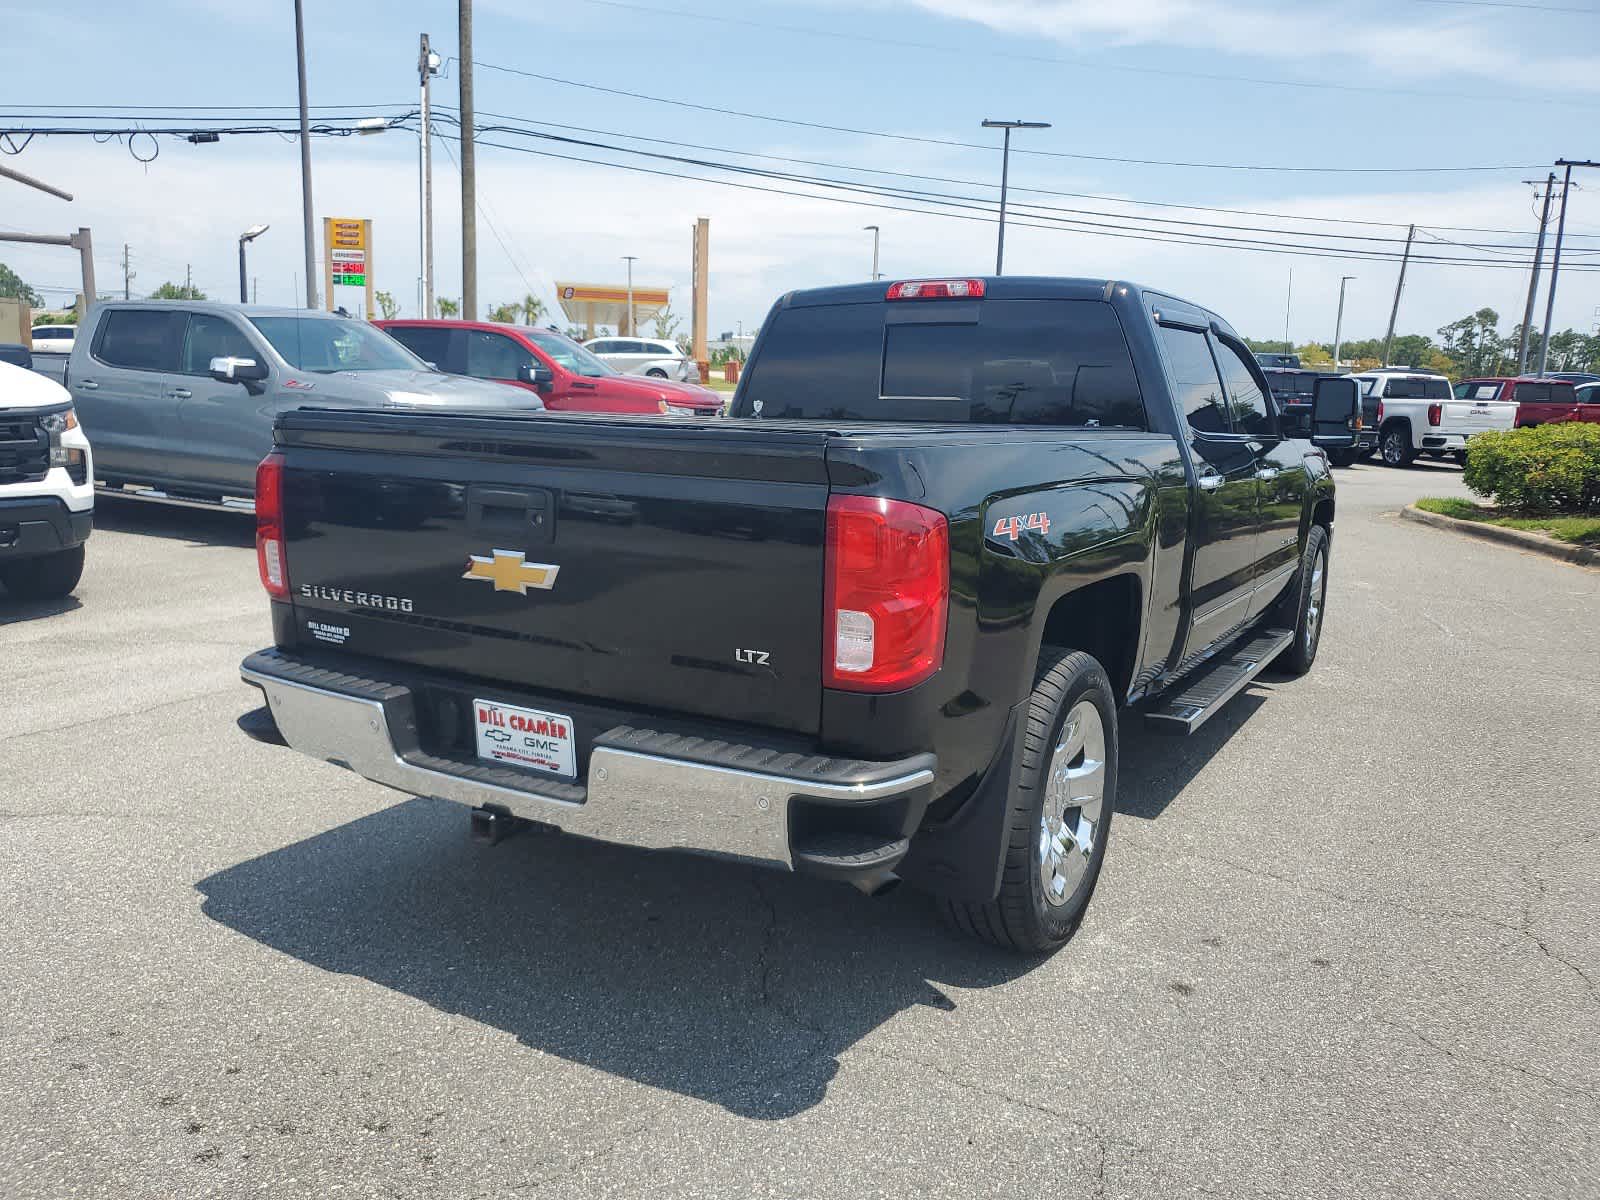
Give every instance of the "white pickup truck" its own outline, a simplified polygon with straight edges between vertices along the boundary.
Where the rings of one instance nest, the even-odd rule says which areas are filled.
[[[1364,397],[1377,400],[1378,449],[1387,466],[1407,467],[1422,453],[1441,458],[1447,454],[1464,465],[1468,439],[1477,433],[1515,428],[1518,406],[1515,402],[1454,399],[1449,380],[1444,375],[1414,370],[1383,369],[1355,375]]]
[[[88,440],[79,426],[69,394],[58,384],[30,370],[0,362],[0,585],[6,598],[22,600],[54,599],[70,593],[77,585],[84,565],[84,544],[92,529],[94,493],[91,454]]]

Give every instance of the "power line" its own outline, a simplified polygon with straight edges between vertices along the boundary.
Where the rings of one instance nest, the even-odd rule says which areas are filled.
[[[1594,106],[1573,106],[1558,98],[1494,97],[1484,92],[1449,92],[1329,82],[1325,80],[1260,77],[1111,63],[1100,57],[1049,55],[1000,50],[980,50],[832,29],[776,23],[682,9],[658,7],[620,0],[582,0],[587,3],[682,20],[687,19],[837,40],[891,46],[952,55],[968,60],[976,56],[1130,74],[1194,79],[1217,83],[1382,95],[1405,95],[1434,99],[1505,102],[1590,108]]]
[[[474,59],[474,66],[566,86],[686,109],[823,131],[988,152],[993,153],[993,145],[828,124],[686,101],[569,79]],[[1012,152],[1037,156],[1128,165],[1155,166],[1247,172],[1346,174],[1453,174],[1534,170],[1536,166],[1513,164],[1474,166],[1392,168],[1374,167],[1326,167],[1243,164],[1151,159],[1022,148]]]
[[[1592,8],[1512,2],[1508,0],[1416,0],[1415,2],[1444,6],[1494,8],[1596,16],[1600,16],[1600,10]],[[604,0],[590,0],[590,2],[604,2]]]
[[[993,224],[996,218],[971,212],[947,210],[974,208],[970,205],[950,204],[933,208],[885,203],[881,199],[915,199],[865,188],[849,189],[882,198],[874,201],[853,196],[834,196],[714,178],[625,163],[621,163],[490,141],[479,141],[481,145],[537,156],[739,189],[871,208]],[[1022,227],[1167,244],[1179,244],[1311,257],[1384,262],[1398,261],[1399,255],[1388,252],[1357,252],[1340,248],[1327,249],[1263,242],[1229,245],[1207,235],[1181,235],[1168,231],[1125,232],[1102,228],[1084,228],[1081,223],[1062,220],[1014,221]],[[1525,270],[1525,264],[1464,257],[1411,255],[1412,261],[1445,265],[1517,270]]]
[[[784,162],[929,182],[939,182],[993,189],[995,184],[982,181],[860,167],[811,159],[799,159],[729,149],[725,147],[675,141],[531,120],[527,124],[602,133],[656,144],[708,150]],[[1154,216],[1138,216],[1138,220],[1165,225],[1221,229],[1233,232],[1254,232],[1301,238],[1318,236],[1340,240],[1399,244],[1406,239],[1363,234],[1313,232],[1219,222],[1192,221]],[[731,164],[713,162],[566,137],[523,127],[503,126],[479,126],[482,132],[510,133],[599,149],[727,170],[747,171],[751,169]],[[1126,219],[1127,215],[1103,210],[1028,204],[1024,202],[1016,206],[1047,212]],[[841,182],[785,172],[757,172],[792,181],[835,184]],[[1033,194],[1074,197],[1091,195],[1038,188],[1015,188]],[[1242,215],[1256,215],[1234,210],[1185,205],[1180,207]],[[912,195],[944,197],[945,193],[920,192],[916,189],[898,188],[892,190]],[[1285,214],[1260,214],[1281,219],[1298,219],[1332,223],[1332,218],[1298,218]],[[1530,247],[1510,243],[1500,243],[1498,248],[1527,251]],[[1353,224],[1390,227],[1389,223],[1369,222],[1349,222]],[[1522,237],[1519,231],[1502,231]],[[1121,203],[1152,203],[1122,200]],[[959,199],[982,199],[978,197],[955,197]],[[451,119],[447,109],[443,119]],[[1490,249],[1487,245],[1473,248]]]

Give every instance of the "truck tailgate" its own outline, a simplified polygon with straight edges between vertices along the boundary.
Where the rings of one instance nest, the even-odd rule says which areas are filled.
[[[1516,402],[1493,400],[1474,401],[1470,400],[1451,400],[1443,402],[1441,431],[1451,434],[1471,434],[1493,430],[1508,430],[1514,427],[1518,406]]]
[[[577,416],[381,415],[300,410],[280,419],[286,552],[296,638],[299,642],[553,694],[815,733],[820,713],[824,531],[827,500],[826,430],[734,429],[722,422],[674,422]]]

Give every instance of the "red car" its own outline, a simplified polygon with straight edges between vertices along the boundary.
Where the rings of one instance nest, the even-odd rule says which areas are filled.
[[[1590,391],[1580,398],[1573,383],[1565,380],[1533,377],[1486,377],[1463,380],[1455,386],[1454,393],[1458,399],[1516,401],[1519,405],[1516,421],[1517,427],[1532,427],[1543,424],[1573,421],[1600,423],[1600,403],[1588,402],[1598,398]]]
[[[425,361],[448,373],[496,381],[537,392],[548,410],[716,417],[722,413],[722,398],[708,388],[619,373],[571,339],[553,330],[488,322],[452,320],[395,319],[375,323]]]

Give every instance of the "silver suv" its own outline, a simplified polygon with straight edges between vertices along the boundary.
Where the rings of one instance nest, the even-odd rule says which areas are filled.
[[[69,359],[65,381],[84,427],[94,445],[98,478],[112,485],[139,484],[183,497],[209,499],[253,496],[255,468],[271,447],[273,422],[280,411],[303,406],[540,409],[543,404],[534,393],[437,372],[381,330],[366,322],[325,312],[183,301],[104,302],[94,307]]]
[[[671,340],[630,337],[601,337],[582,343],[588,350],[619,372],[685,382],[699,382],[698,373],[693,363]]]

